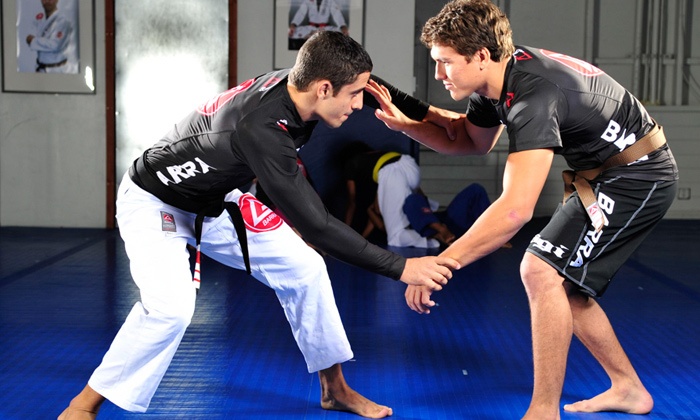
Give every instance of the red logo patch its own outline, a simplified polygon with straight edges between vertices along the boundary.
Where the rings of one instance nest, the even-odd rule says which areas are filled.
[[[600,75],[604,73],[603,71],[589,63],[582,60],[565,55],[566,54],[557,53],[543,49],[540,49],[541,53],[547,57],[560,63],[585,76],[591,77]]]
[[[518,61],[524,61],[532,59],[532,56],[528,53],[520,49],[517,49],[514,54],[514,58]]]
[[[282,219],[273,211],[250,194],[244,194],[238,199],[238,204],[240,209],[247,229],[253,232],[264,232],[277,229],[282,223]]]
[[[230,101],[234,99],[237,94],[248,89],[253,84],[254,80],[250,79],[235,87],[222,93],[205,103],[199,106],[197,110],[200,114],[207,115],[212,115],[221,107]]]
[[[514,93],[510,92],[509,91],[506,95],[506,106],[509,107],[510,107],[512,102],[514,98]]]

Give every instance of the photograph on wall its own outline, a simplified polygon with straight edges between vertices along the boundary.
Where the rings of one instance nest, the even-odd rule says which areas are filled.
[[[18,8],[17,13],[17,71],[22,72],[78,74],[79,70],[79,50],[78,45],[79,17],[77,0],[20,0],[17,4]]]
[[[327,30],[341,32],[362,44],[363,4],[362,0],[275,0],[275,29],[274,68],[292,67],[298,50],[310,36],[319,31]]]
[[[2,40],[3,44],[2,89],[7,92],[47,93],[94,93],[94,0],[3,0],[2,5]]]
[[[349,34],[349,17],[348,0],[293,0],[290,7],[289,18],[288,50],[298,50],[309,37],[316,32],[324,30],[343,32],[346,36]]]

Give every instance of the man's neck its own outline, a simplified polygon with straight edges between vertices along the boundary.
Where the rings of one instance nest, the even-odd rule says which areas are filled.
[[[494,101],[499,101],[501,97],[505,81],[506,73],[511,58],[500,62],[491,62],[493,68],[490,69],[492,75],[487,82],[486,92],[482,95]]]
[[[300,91],[293,85],[287,82],[286,88],[298,113],[303,121],[310,121],[314,116],[314,108],[315,96],[309,91]]]

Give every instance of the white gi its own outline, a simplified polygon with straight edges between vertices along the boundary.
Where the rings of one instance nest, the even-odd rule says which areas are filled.
[[[435,248],[439,247],[439,242],[435,239],[423,237],[416,230],[408,228],[411,224],[403,210],[403,203],[408,196],[417,190],[420,184],[420,169],[411,155],[402,155],[398,161],[384,165],[378,172],[378,186],[377,190],[378,202],[387,235],[387,244],[391,246],[402,247]]]
[[[67,19],[57,10],[49,18],[45,18],[45,13],[40,13],[33,22],[34,30],[34,37],[28,47],[37,53],[37,62],[39,69],[36,71],[47,73],[64,73],[73,72],[71,65],[68,61],[67,51],[70,42],[72,31],[72,23]]]
[[[131,265],[132,276],[140,290],[141,300],[135,304],[101,363],[88,382],[93,389],[120,407],[128,411],[145,412],[175,352],[194,313],[196,293],[186,244],[195,245],[194,226],[195,215],[166,204],[133,183],[126,175],[120,185],[117,201],[117,219]],[[340,318],[323,258],[306,244],[292,229],[273,213],[268,216],[278,228],[260,232],[246,229],[252,276],[275,291],[291,327],[295,339],[305,358],[309,372],[314,372],[351,359],[353,355]],[[228,213],[224,212],[220,217],[205,219],[202,232],[202,253],[226,265],[238,269],[245,269],[235,230]],[[238,203],[243,193],[235,190],[226,196],[226,201]],[[256,200],[263,213],[269,210]]]
[[[319,6],[316,0],[304,0],[290,22],[290,25],[294,25],[297,27],[292,38],[307,38],[321,27],[327,30],[340,30],[340,28],[347,25],[338,4],[335,0],[322,0]],[[302,24],[308,15],[308,24],[303,26]],[[332,16],[335,26],[331,26],[329,22]]]

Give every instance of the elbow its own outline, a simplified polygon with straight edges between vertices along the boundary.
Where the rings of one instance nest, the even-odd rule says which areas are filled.
[[[507,215],[508,221],[517,229],[519,229],[533,219],[534,213],[534,209],[518,209],[514,208],[509,211]]]

